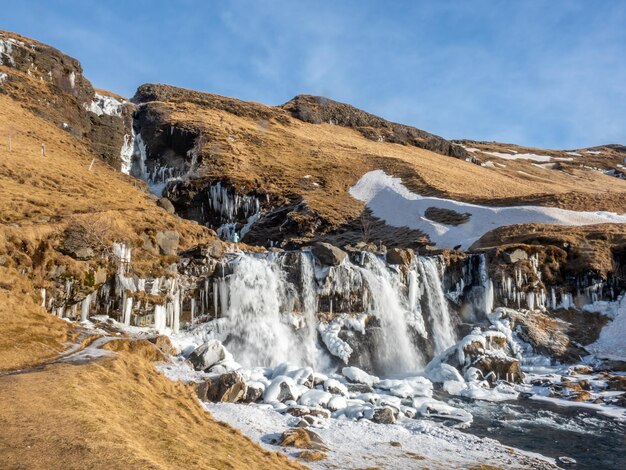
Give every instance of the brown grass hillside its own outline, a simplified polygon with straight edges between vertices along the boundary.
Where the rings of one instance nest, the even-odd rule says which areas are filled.
[[[230,426],[214,421],[199,403],[191,387],[174,382],[155,372],[151,363],[136,354],[123,353],[116,357],[85,365],[57,364],[27,373],[0,377],[0,399],[4,404],[0,419],[0,458],[3,469],[85,469],[133,468],[138,469],[273,469],[304,468],[282,455],[263,450]]]
[[[546,170],[527,161],[504,161],[505,167],[485,167],[408,145],[373,141],[351,128],[327,123],[313,124],[294,118],[285,109],[169,87],[155,86],[163,92],[147,96],[154,100],[147,105],[160,114],[167,129],[172,125],[200,133],[205,140],[200,178],[208,180],[228,180],[243,191],[258,190],[287,200],[302,197],[310,208],[335,227],[355,218],[361,213],[363,206],[348,194],[348,190],[366,171],[381,168],[402,179],[407,185],[420,193],[491,205],[541,204],[579,210],[603,210],[626,212],[626,181],[575,165],[559,170]]]
[[[136,269],[158,274],[171,260],[145,249],[142,236],[149,236],[158,230],[177,230],[181,235],[181,249],[213,237],[209,230],[169,214],[160,208],[137,181],[116,171],[96,158],[89,170],[95,156],[83,141],[32,113],[5,95],[0,94],[0,372],[0,399],[3,403],[0,417],[0,467],[7,469],[149,468],[154,469],[201,468],[224,469],[272,469],[301,467],[284,457],[265,451],[235,430],[214,420],[201,407],[191,389],[162,377],[141,355],[126,353],[97,363],[79,364],[58,364],[52,362],[75,341],[76,334],[68,323],[49,314],[42,308],[38,288],[51,284],[51,270],[62,265],[68,274],[80,279],[102,260],[78,261],[62,254],[57,249],[65,229],[78,222],[95,230],[100,226],[107,226],[105,243],[117,241],[132,244]],[[41,143],[46,144],[46,157],[41,155]],[[12,135],[12,152],[8,148],[8,134]]]

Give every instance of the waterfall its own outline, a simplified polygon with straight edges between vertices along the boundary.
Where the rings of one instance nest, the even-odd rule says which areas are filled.
[[[435,354],[438,354],[454,344],[456,340],[454,330],[450,318],[447,302],[441,286],[442,285],[438,270],[437,264],[433,258],[421,257],[417,257],[417,264],[420,276],[423,293],[426,303],[433,335],[434,347]]]
[[[370,299],[367,312],[380,320],[382,337],[378,345],[379,359],[386,371],[395,373],[416,371],[424,366],[423,359],[411,339],[408,320],[409,314],[409,303],[403,295],[403,287],[398,274],[394,275],[381,259],[370,253],[366,253],[366,259],[362,273],[369,287]]]
[[[494,304],[494,289],[493,282],[488,273],[486,256],[482,253],[480,256],[480,261],[479,270],[480,280],[483,287],[483,302],[482,300],[483,313],[486,315],[492,312]]]
[[[287,303],[287,288],[283,273],[272,259],[245,255],[236,261],[232,275],[226,281],[229,301],[225,316],[229,320],[227,346],[240,363],[250,366],[266,366],[275,365],[288,361],[304,365],[309,361],[302,355],[306,349],[300,340],[291,324],[291,315],[282,313],[281,306]]]
[[[373,357],[376,368],[387,374],[418,372],[424,367],[428,355],[443,351],[455,342],[455,333],[444,293],[437,259],[416,257],[407,269],[389,265],[378,255],[364,252],[357,257],[358,264],[347,260],[338,266],[316,268],[315,259],[309,251],[259,255],[243,254],[230,262],[231,273],[214,281],[212,292],[215,311],[227,322],[220,324],[219,336],[239,362],[247,366],[275,366],[285,361],[326,371],[331,365],[328,353],[322,346],[318,333],[330,352],[345,362],[358,359],[350,356],[353,351],[342,331],[357,342],[362,342]],[[420,351],[418,338],[433,341],[432,351]]]
[[[92,315],[110,315],[126,326],[148,326],[163,334],[177,333],[196,335],[204,340],[214,338],[221,340],[241,364],[248,367],[278,365],[285,362],[329,372],[341,363],[365,367],[383,376],[420,372],[431,357],[445,350],[455,342],[454,322],[443,290],[442,261],[434,257],[414,257],[408,265],[389,265],[383,256],[367,252],[353,253],[338,266],[324,266],[308,251],[229,255],[210,275],[182,273],[172,277],[142,278],[132,274],[130,247],[115,243],[113,251],[119,262],[117,275],[81,301],[61,308],[57,313],[61,316],[86,320]],[[69,298],[73,286],[69,283],[65,295]]]
[[[302,314],[303,324],[301,324],[301,332],[303,339],[303,353],[305,358],[310,358],[308,365],[314,366],[319,370],[323,370],[330,366],[329,358],[322,352],[318,346],[317,333],[317,308],[316,285],[314,263],[312,253],[304,251],[300,253],[300,277],[302,289]]]
[[[135,136],[134,129],[131,124],[131,134],[125,134],[123,140],[123,144],[120,151],[120,158],[121,164],[120,169],[121,173],[130,174],[132,166],[132,158],[134,150],[135,144]]]

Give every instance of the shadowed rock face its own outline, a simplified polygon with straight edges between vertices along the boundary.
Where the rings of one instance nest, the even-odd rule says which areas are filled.
[[[318,96],[306,95],[298,95],[290,101],[281,106],[294,117],[303,121],[314,124],[329,123],[355,129],[365,137],[371,140],[411,145],[445,155],[463,159],[471,158],[470,154],[463,148],[440,137],[410,126],[394,123],[349,105]]]

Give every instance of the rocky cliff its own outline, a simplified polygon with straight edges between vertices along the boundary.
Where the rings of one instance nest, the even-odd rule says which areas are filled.
[[[52,123],[75,137],[81,138],[101,158],[117,169],[123,169],[125,154],[132,153],[132,147],[128,148],[129,142],[132,146],[132,105],[122,98],[109,92],[94,89],[88,79],[84,77],[81,65],[77,60],[49,46],[28,38],[12,33],[0,31],[0,91],[21,103],[36,115]]]

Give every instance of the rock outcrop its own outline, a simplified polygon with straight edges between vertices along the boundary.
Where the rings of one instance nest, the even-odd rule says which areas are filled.
[[[314,124],[328,123],[353,128],[370,140],[388,142],[414,146],[457,158],[471,159],[471,155],[461,146],[450,142],[440,137],[410,126],[394,123],[346,104],[335,101],[321,96],[299,95],[281,106],[293,116],[303,121]]]
[[[0,93],[5,93],[30,108],[38,115],[52,122],[69,133],[83,139],[97,155],[117,169],[129,171],[128,160],[132,151],[132,120],[133,106],[121,97],[102,90],[95,90],[84,75],[80,62],[54,48],[29,38],[0,30],[0,65],[6,77],[0,84]]]
[[[347,257],[347,253],[340,249],[328,243],[322,242],[318,242],[313,246],[312,251],[315,256],[323,265],[332,266],[337,266],[341,264]]]

